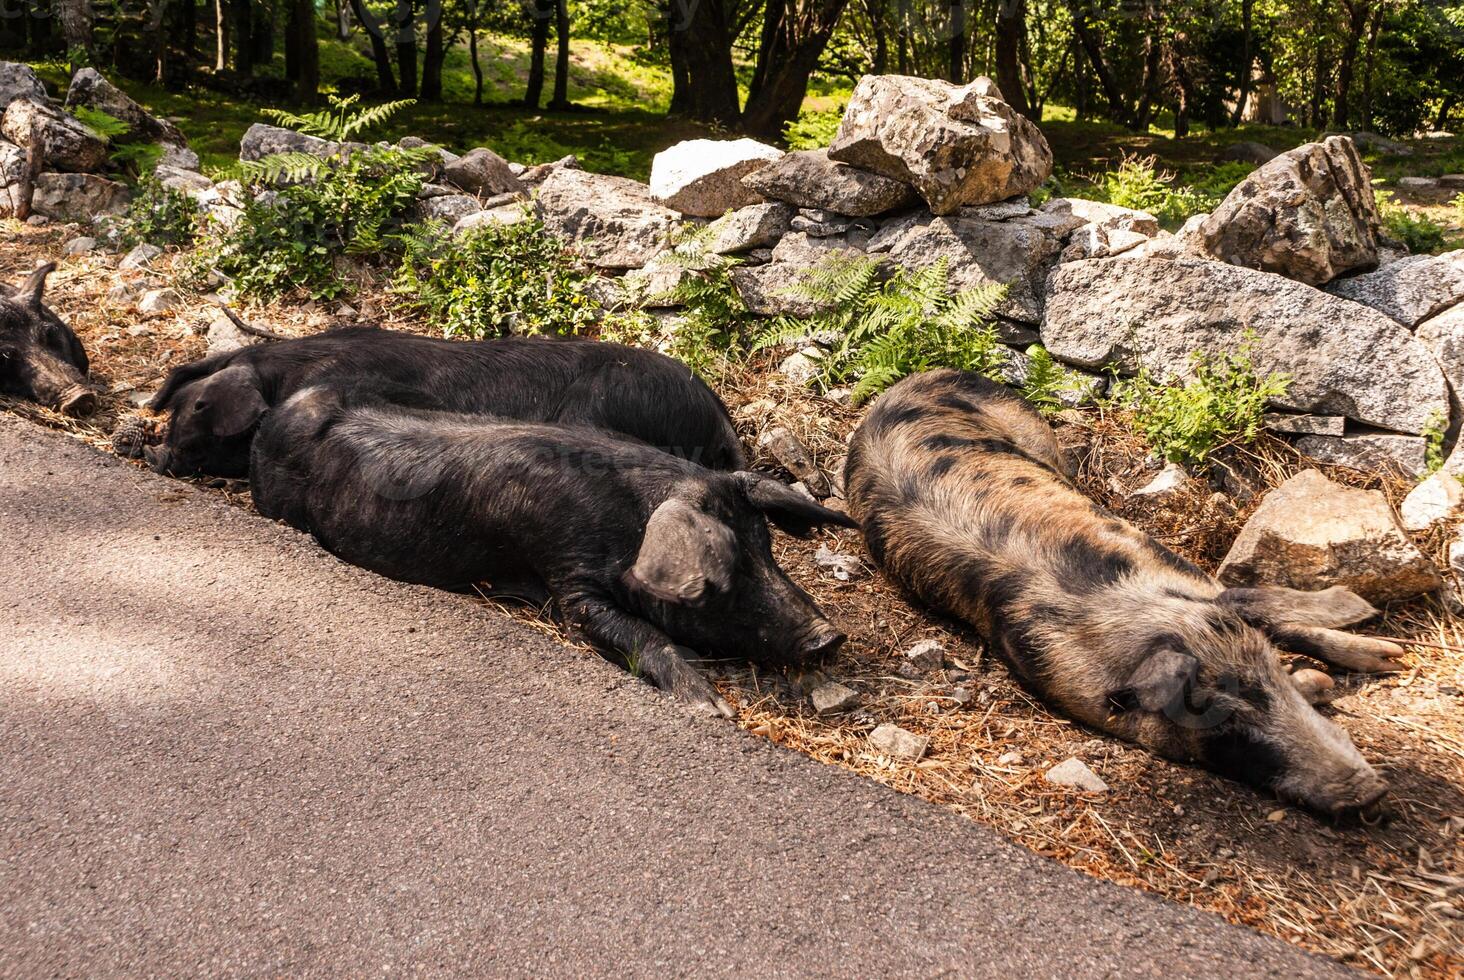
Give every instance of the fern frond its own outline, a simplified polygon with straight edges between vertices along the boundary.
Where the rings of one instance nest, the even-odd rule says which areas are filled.
[[[277,184],[282,183],[297,183],[317,177],[327,170],[327,160],[309,153],[293,151],[266,156],[257,161],[240,161],[239,172],[242,179],[251,183]]]

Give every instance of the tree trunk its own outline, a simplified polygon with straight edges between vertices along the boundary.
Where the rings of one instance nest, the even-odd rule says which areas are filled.
[[[898,0],[897,7],[897,70],[901,75],[910,74],[910,0]]]
[[[886,20],[887,0],[865,0],[865,9],[870,22],[874,45],[872,71],[875,75],[887,73],[889,51]]]
[[[169,0],[150,0],[143,32],[146,47],[150,53],[151,61],[151,80],[156,84],[163,83],[166,72],[166,60],[168,47],[165,23]]]
[[[272,7],[264,4],[257,4],[253,9],[253,18],[251,38],[253,49],[253,57],[255,65],[269,65],[273,59],[275,38],[274,12]]]
[[[1190,106],[1193,100],[1193,80],[1186,66],[1181,49],[1185,36],[1177,33],[1167,50],[1170,75],[1174,81],[1175,97],[1175,138],[1183,138],[1188,135]]]
[[[441,12],[428,25],[422,71],[420,97],[423,102],[440,102],[442,98],[442,71],[445,54]]]
[[[1452,93],[1446,93],[1443,97],[1435,119],[1434,128],[1437,132],[1446,130],[1452,111],[1457,102],[1457,96]]]
[[[318,98],[319,80],[319,53],[313,0],[290,0],[288,32],[291,39],[289,47],[293,49],[295,57],[295,100],[302,105],[313,105]]]
[[[396,90],[396,83],[389,52],[384,36],[381,23],[364,7],[363,0],[350,0],[352,14],[369,36],[377,76],[378,90],[381,95],[393,94]]]
[[[1086,20],[1086,12],[1079,7],[1080,0],[1068,0],[1073,23],[1073,27],[1102,90],[1109,107],[1110,120],[1133,128],[1134,121],[1117,82],[1103,57],[1103,43],[1100,33]]]
[[[1231,126],[1239,126],[1243,118],[1246,103],[1250,95],[1254,58],[1252,49],[1253,39],[1253,12],[1254,0],[1242,0],[1241,12],[1242,18],[1241,60],[1242,64],[1236,105],[1231,118]]]
[[[552,110],[564,110],[571,107],[567,96],[568,72],[570,61],[570,25],[566,0],[557,0],[555,5],[556,57],[554,90],[548,108]]]
[[[1385,15],[1384,8],[1380,5],[1373,12],[1369,25],[1364,57],[1364,70],[1362,87],[1361,125],[1364,130],[1373,129],[1373,87],[1377,42]]]
[[[238,74],[245,77],[252,76],[255,62],[254,56],[252,0],[230,0],[234,23],[233,38],[235,45],[235,69]]]
[[[335,0],[336,12],[336,36],[339,41],[348,41],[351,36],[353,27],[352,23],[353,17],[350,6],[349,0]]]
[[[995,30],[995,61],[996,81],[1007,102],[1019,113],[1031,117],[1032,113],[1021,76],[1020,57],[1021,42],[1025,33],[1026,9],[1026,0],[998,0]]]
[[[398,0],[395,11],[394,24],[396,31],[396,47],[398,78],[398,92],[401,96],[409,98],[417,96],[416,12],[413,0]]]
[[[1333,114],[1334,125],[1339,129],[1347,130],[1350,120],[1350,95],[1356,58],[1367,23],[1370,11],[1365,0],[1344,0],[1344,6],[1347,16],[1346,32],[1341,56],[1339,60]]]
[[[1151,29],[1145,38],[1145,54],[1144,73],[1140,100],[1134,115],[1132,127],[1139,131],[1146,131],[1159,104],[1164,42],[1157,34],[1156,25],[1151,25]]]
[[[1313,88],[1310,107],[1310,122],[1313,127],[1320,128],[1325,124],[1324,114],[1326,74],[1325,69],[1325,50],[1319,37],[1315,60],[1313,78]]]
[[[75,56],[79,52],[87,63],[93,60],[93,28],[92,5],[90,0],[56,0],[55,5],[72,72],[81,66]]]
[[[215,72],[223,72],[227,67],[227,54],[229,46],[229,28],[230,22],[226,12],[225,0],[214,0],[215,20],[215,51],[214,68]]]
[[[699,121],[730,127],[736,126],[739,116],[739,94],[732,59],[732,37],[723,0],[671,0],[670,37],[674,76],[683,87],[685,93],[679,101],[673,98],[673,111]],[[768,6],[781,8],[782,0],[769,0]]]
[[[531,58],[523,105],[538,110],[541,101],[545,70],[545,57],[550,26],[550,19],[553,15],[553,5],[556,0],[535,0],[532,11]]]
[[[963,0],[950,0],[949,15],[948,63],[947,70],[948,79],[955,84],[963,84],[966,79],[966,50],[967,34],[966,13]]]
[[[470,62],[474,77],[474,105],[480,107],[483,103],[483,73],[479,57],[478,42],[478,32],[480,12],[479,0],[469,0],[469,21],[468,25]]]
[[[785,15],[769,37],[766,32],[759,52],[759,64],[754,72],[755,88],[751,89],[742,119],[743,129],[753,135],[773,140],[781,139],[784,125],[797,117],[807,90],[808,82],[848,0],[819,0],[817,6],[804,11],[797,24]]]

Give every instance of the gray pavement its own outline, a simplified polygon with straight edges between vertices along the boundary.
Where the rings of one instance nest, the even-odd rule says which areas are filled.
[[[1334,975],[1342,968],[1202,913],[1089,879],[1007,843],[986,828],[684,710],[614,667],[460,597],[390,582],[336,562],[301,535],[8,416],[0,415],[0,976],[485,974],[489,975],[1052,976]]]

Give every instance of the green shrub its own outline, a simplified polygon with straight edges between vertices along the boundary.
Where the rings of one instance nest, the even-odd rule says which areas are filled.
[[[129,249],[140,243],[147,243],[159,246],[187,246],[193,243],[199,232],[202,213],[197,203],[185,193],[168,187],[152,177],[144,177],[139,181],[126,211],[120,215],[103,220],[102,229],[110,241],[120,248]]]
[[[1093,389],[1095,381],[1065,368],[1055,360],[1044,346],[1037,344],[1026,349],[1026,373],[1019,387],[1019,391],[1025,399],[1045,415],[1050,415],[1081,400],[1075,397],[1089,394]]]
[[[439,223],[402,238],[406,249],[395,279],[395,290],[442,324],[444,335],[477,339],[508,334],[574,334],[595,319],[600,309],[587,293],[591,277],[577,269],[573,254],[535,219],[528,217],[516,223],[485,225],[457,237]]]
[[[1252,356],[1254,337],[1249,334],[1236,352],[1216,354],[1199,353],[1193,354],[1191,376],[1181,384],[1158,382],[1145,370],[1115,390],[1114,401],[1131,409],[1134,427],[1157,453],[1169,461],[1202,464],[1224,444],[1252,442],[1257,436],[1266,404],[1286,392],[1290,379],[1284,374],[1271,374],[1262,380],[1255,371]]]
[[[1095,199],[1120,206],[1149,212],[1166,225],[1177,225],[1192,215],[1211,210],[1219,202],[1219,197],[1192,188],[1176,186],[1174,174],[1156,169],[1156,157],[1125,156],[1117,168],[1096,176],[1090,195]]]
[[[664,346],[665,352],[685,362],[699,375],[715,379],[723,373],[729,361],[743,354],[743,328],[748,318],[747,309],[730,277],[738,261],[710,252],[708,248],[710,233],[709,226],[684,236],[661,261],[680,273],[676,286],[659,299],[682,310]]]
[[[1446,439],[1449,419],[1447,413],[1441,410],[1435,410],[1429,417],[1421,433],[1425,439],[1425,469],[1424,476],[1432,475],[1440,470],[1445,463],[1444,445]]]
[[[998,378],[1010,354],[999,342],[993,320],[994,311],[1006,294],[1005,286],[986,286],[955,292],[950,289],[944,261],[916,271],[898,269],[883,282],[876,261],[837,254],[811,270],[789,293],[811,302],[822,311],[810,317],[779,317],[756,342],[754,350],[781,345],[812,335],[831,341],[821,362],[820,381],[824,388],[853,381],[856,402],[876,395],[905,376],[938,367],[950,367]]]
[[[829,146],[835,137],[844,113],[843,106],[836,109],[826,110],[803,111],[798,118],[785,124],[783,133],[788,150],[817,149]]]
[[[346,255],[393,252],[396,236],[424,179],[424,165],[438,154],[433,146],[405,149],[386,144],[341,151],[328,158],[306,153],[283,153],[239,165],[239,173],[248,200],[238,221],[226,230],[206,258],[221,272],[230,276],[242,294],[270,298],[299,289],[316,298],[333,298],[346,290],[336,274],[336,260]],[[295,124],[302,132],[338,140],[351,137],[409,103],[394,103],[352,113],[353,98],[331,100],[332,108],[305,117],[271,109],[270,117]]]
[[[1411,254],[1436,254],[1450,248],[1450,233],[1447,227],[1423,213],[1414,212],[1397,203],[1390,192],[1378,191],[1376,195],[1385,233],[1389,236],[1403,243]]]

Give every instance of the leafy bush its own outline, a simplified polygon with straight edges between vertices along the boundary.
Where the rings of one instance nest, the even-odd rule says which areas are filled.
[[[441,225],[429,225],[425,230],[401,237],[406,249],[395,280],[395,289],[428,314],[441,321],[444,335],[477,339],[508,334],[573,334],[595,319],[599,308],[587,293],[591,277],[577,269],[573,255],[535,219],[527,217],[517,223],[485,225],[457,237]]]
[[[1447,413],[1441,410],[1435,410],[1429,417],[1421,433],[1425,439],[1425,461],[1424,476],[1432,475],[1442,469],[1445,461],[1444,447],[1449,421]]]
[[[170,188],[152,177],[144,177],[139,182],[126,211],[121,215],[104,219],[102,228],[107,237],[120,248],[129,249],[141,242],[160,246],[186,246],[192,244],[199,232],[202,213],[197,203],[184,192]]]
[[[230,276],[241,293],[269,298],[300,288],[315,298],[332,298],[346,290],[335,273],[335,260],[345,255],[393,251],[395,237],[424,179],[424,165],[438,154],[434,147],[406,148],[378,145],[343,149],[327,158],[305,153],[283,153],[239,165],[247,200],[241,217],[224,234],[208,258],[219,271]],[[333,108],[303,117],[272,109],[270,117],[297,125],[302,131],[334,140],[350,137],[410,103],[400,102],[351,113],[355,97],[331,100]]]
[[[1385,191],[1378,191],[1376,195],[1384,230],[1391,237],[1403,243],[1411,254],[1436,254],[1450,248],[1450,233],[1448,228],[1425,214],[1412,211],[1396,203],[1392,194]]]
[[[731,279],[731,271],[739,262],[708,251],[710,232],[708,226],[685,235],[661,261],[679,274],[676,285],[657,299],[682,310],[664,345],[665,352],[685,362],[698,374],[708,378],[720,377],[730,359],[743,353],[743,327],[748,317],[747,309]]]
[[[1156,157],[1125,156],[1117,168],[1097,175],[1090,195],[1095,199],[1120,206],[1146,211],[1167,225],[1176,225],[1193,215],[1213,209],[1220,199],[1213,194],[1175,185],[1175,174],[1156,169]]]
[[[991,316],[1005,295],[1005,286],[985,286],[954,292],[949,287],[947,268],[943,261],[916,271],[899,269],[883,282],[876,261],[837,254],[809,272],[790,293],[811,302],[822,311],[810,317],[779,317],[757,341],[753,349],[764,349],[811,336],[830,341],[819,372],[824,388],[854,380],[853,396],[858,402],[881,392],[905,376],[938,367],[951,367],[997,378],[1009,354],[999,342]]]
[[[1216,450],[1227,444],[1251,442],[1257,437],[1266,403],[1284,394],[1291,380],[1284,374],[1272,374],[1263,379],[1256,374],[1252,357],[1254,337],[1249,334],[1237,351],[1219,354],[1196,353],[1192,357],[1191,376],[1181,384],[1163,383],[1154,379],[1147,370],[1141,370],[1137,377],[1117,388],[1114,401],[1131,408],[1134,427],[1161,456],[1170,461],[1203,464]]]
[[[807,111],[800,113],[799,117],[786,123],[783,132],[789,150],[816,149],[830,146],[836,134],[843,116],[843,106],[836,109]]]

